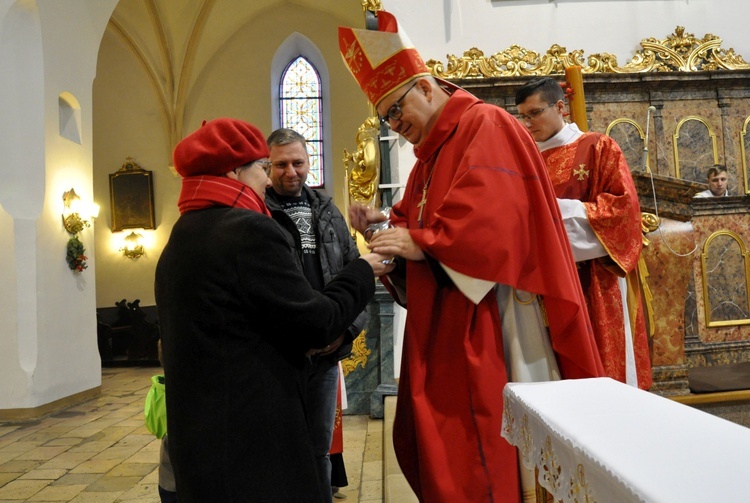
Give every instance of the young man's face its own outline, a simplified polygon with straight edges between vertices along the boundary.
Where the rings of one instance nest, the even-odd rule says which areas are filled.
[[[717,197],[724,196],[726,192],[727,188],[728,181],[727,172],[721,171],[716,174],[709,177],[708,182],[709,188],[713,196]]]
[[[310,169],[309,157],[305,145],[297,141],[288,144],[271,146],[269,156],[272,166],[270,177],[275,192],[284,196],[300,196]]]
[[[564,107],[564,103],[561,99],[555,103],[549,103],[544,101],[541,93],[535,93],[521,103],[517,105],[519,121],[527,128],[536,142],[542,142],[548,140],[560,131],[564,126],[563,113]]]

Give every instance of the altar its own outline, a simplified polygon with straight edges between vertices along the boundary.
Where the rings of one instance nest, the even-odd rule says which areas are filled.
[[[625,385],[609,378],[598,378],[536,383],[509,383],[504,390],[505,408],[503,419],[502,436],[518,449],[525,467],[538,469],[538,483],[559,502],[598,502],[695,503],[748,501],[750,497],[750,479],[747,475],[748,457],[750,453],[750,429],[663,397]]]

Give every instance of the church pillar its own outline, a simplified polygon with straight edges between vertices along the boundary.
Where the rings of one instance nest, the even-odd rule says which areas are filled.
[[[101,383],[101,365],[97,351],[94,268],[93,229],[85,229],[80,233],[88,258],[88,269],[76,274],[66,263],[66,246],[70,236],[62,225],[63,193],[73,187],[83,199],[92,199],[92,89],[99,43],[116,1],[100,2],[96,8],[94,0],[82,0],[73,2],[49,2],[19,1],[0,5],[0,103],[4,119],[0,124],[0,229],[4,241],[0,272],[0,399],[0,421],[32,419],[97,394]],[[74,141],[62,135],[59,97],[64,93],[74,97],[80,106],[79,137]]]

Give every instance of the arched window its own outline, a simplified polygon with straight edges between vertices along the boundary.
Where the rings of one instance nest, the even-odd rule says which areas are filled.
[[[279,94],[279,120],[281,127],[293,129],[305,137],[307,141],[310,158],[310,169],[306,183],[311,187],[322,187],[325,183],[324,171],[323,144],[322,93],[320,75],[312,63],[303,56],[297,56],[286,68],[281,75]]]

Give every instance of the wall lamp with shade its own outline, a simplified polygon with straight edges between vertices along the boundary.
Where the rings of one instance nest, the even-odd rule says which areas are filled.
[[[99,206],[93,202],[85,202],[78,196],[73,188],[63,193],[64,210],[63,208],[62,219],[64,227],[70,234],[75,235],[82,231],[84,227],[89,227],[98,216],[99,212]]]
[[[145,254],[145,249],[143,243],[143,236],[133,230],[129,235],[124,238],[121,250],[124,256],[133,259],[137,259]]]

